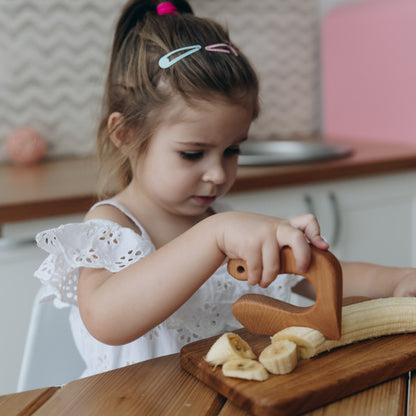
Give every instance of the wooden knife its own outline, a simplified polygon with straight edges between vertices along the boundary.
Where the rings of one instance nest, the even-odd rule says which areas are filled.
[[[284,247],[280,252],[280,274],[284,273],[302,275],[312,283],[316,291],[316,300],[314,305],[307,307],[299,307],[267,296],[256,294],[245,294],[233,304],[232,311],[237,320],[250,332],[256,334],[273,335],[277,332],[289,326],[303,326],[313,328],[320,331],[326,338],[335,340],[341,338],[342,290],[342,272],[340,264],[332,253],[311,247],[312,256],[310,265],[306,273],[297,273],[296,265],[292,250],[288,247]],[[248,280],[247,267],[245,261],[240,259],[231,259],[228,263],[228,273],[238,280]]]

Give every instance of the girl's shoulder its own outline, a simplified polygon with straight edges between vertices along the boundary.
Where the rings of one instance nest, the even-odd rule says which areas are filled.
[[[111,221],[120,225],[120,226],[130,228],[140,235],[142,235],[143,231],[143,227],[135,217],[120,203],[114,199],[108,199],[95,203],[90,209],[87,213],[84,219],[84,223],[90,220],[98,220],[102,219]]]

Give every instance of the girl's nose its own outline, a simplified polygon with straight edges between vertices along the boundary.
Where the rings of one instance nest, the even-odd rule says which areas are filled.
[[[219,184],[223,184],[226,180],[227,177],[226,172],[224,168],[221,163],[216,163],[209,166],[209,167],[205,172],[202,179],[206,182],[210,182],[218,185]]]

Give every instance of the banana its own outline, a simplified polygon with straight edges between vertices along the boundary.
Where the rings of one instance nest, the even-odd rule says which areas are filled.
[[[269,373],[276,374],[287,374],[294,370],[297,364],[297,344],[288,340],[281,340],[273,343],[266,347],[261,353],[259,357],[259,361],[266,369]]]
[[[211,347],[205,357],[205,361],[214,366],[221,365],[230,360],[235,359],[240,359],[244,358],[249,359],[254,359],[256,356],[247,342],[243,340],[240,336],[234,333],[224,333]]]
[[[282,330],[277,333],[271,338],[272,344],[279,342],[283,340],[288,340],[293,342],[297,344],[297,353],[300,358],[308,358],[318,354],[322,345],[327,340],[322,333],[314,329],[306,327],[289,327]]]
[[[267,371],[263,365],[259,362],[255,360],[246,358],[242,358],[238,359],[233,359],[225,362],[222,368],[223,375],[228,377],[232,377],[250,380],[262,381],[267,380],[269,376]]]
[[[288,339],[297,343],[299,348],[300,358],[310,358],[323,352],[327,351],[356,342],[368,339],[389,335],[416,332],[416,298],[412,297],[400,297],[394,298],[386,298],[374,299],[346,306],[342,308],[342,332],[340,340],[322,340],[323,336],[320,332],[310,328],[294,327],[290,327],[276,333],[272,338],[272,343],[284,339]]]

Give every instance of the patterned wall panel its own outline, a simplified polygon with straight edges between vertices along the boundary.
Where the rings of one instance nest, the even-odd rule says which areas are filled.
[[[50,144],[50,155],[88,154],[93,150],[95,134],[107,61],[107,51],[115,18],[122,2],[106,0],[73,0],[69,1],[57,0],[0,0],[0,140],[3,140],[10,130],[25,125],[32,125],[41,132]]]
[[[273,137],[283,138],[296,136],[301,138],[317,131],[319,127],[319,2],[312,0],[200,0],[194,0],[193,5],[197,14],[211,16],[228,25],[233,40],[248,56],[254,64],[260,77],[261,83],[262,112],[258,121],[253,125],[252,132],[253,136],[263,139]]]
[[[5,159],[3,143],[7,134],[15,128],[27,125],[34,126],[45,136],[50,145],[49,156],[78,155],[88,154],[94,151],[94,141],[107,62],[108,50],[115,20],[125,0],[0,0],[0,161]],[[253,61],[261,77],[263,113],[251,132],[258,138],[297,136],[307,135],[317,130],[319,123],[318,73],[319,69],[318,42],[318,30],[319,8],[315,0],[190,0],[197,14],[213,17],[228,25],[235,41]]]

